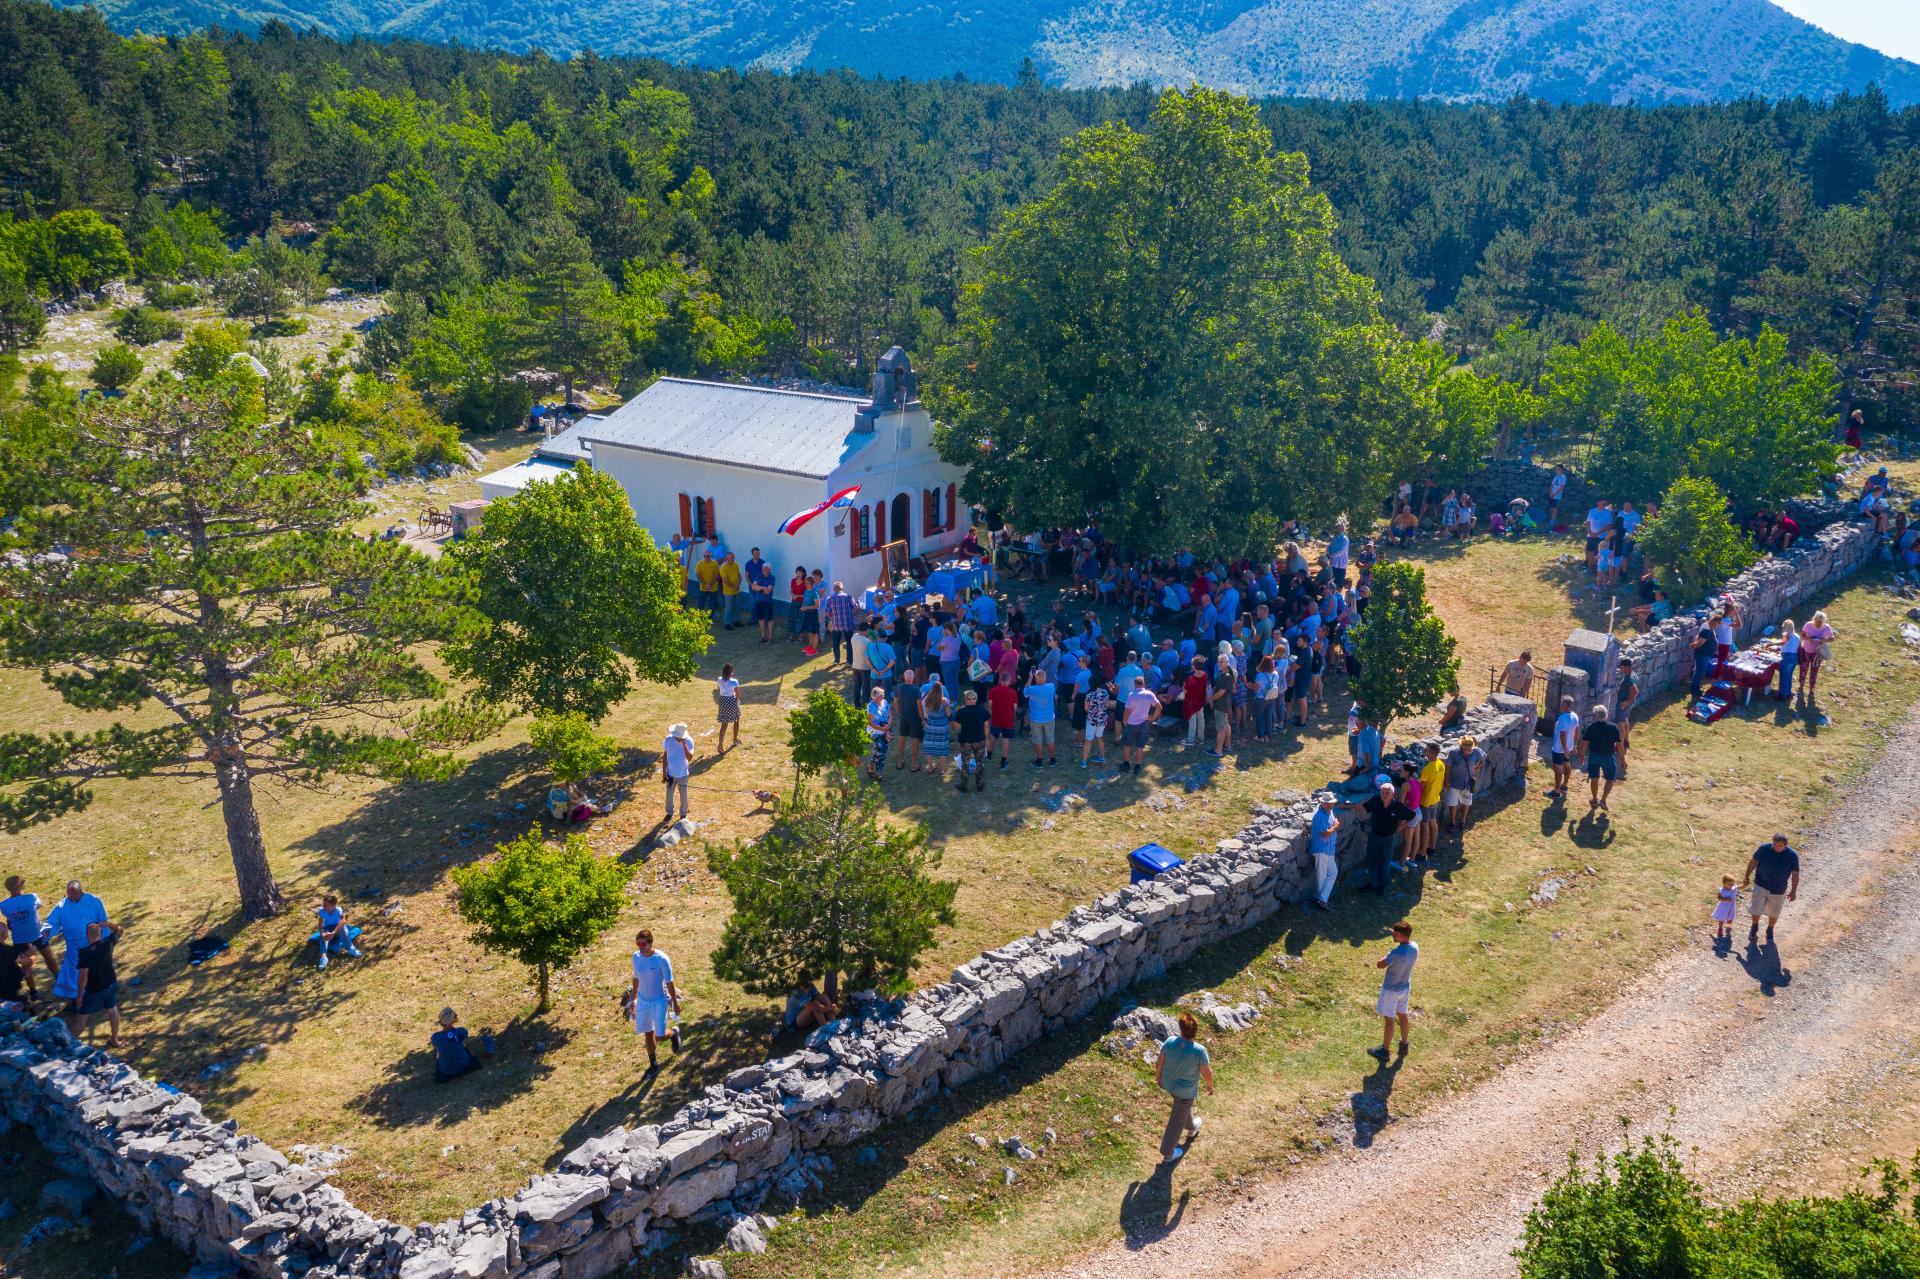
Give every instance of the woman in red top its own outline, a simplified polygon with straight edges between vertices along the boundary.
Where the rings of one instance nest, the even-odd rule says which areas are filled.
[[[790,607],[787,628],[787,638],[790,643],[801,638],[802,605],[808,587],[808,576],[804,567],[797,567],[789,583],[790,599]]]
[[[1202,663],[1196,659],[1182,686],[1182,711],[1186,725],[1186,743],[1198,746],[1203,741],[1205,716],[1204,711],[1210,692],[1210,683]]]

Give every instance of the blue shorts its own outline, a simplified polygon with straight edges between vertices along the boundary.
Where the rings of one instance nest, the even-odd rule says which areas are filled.
[[[79,1011],[84,1014],[91,1014],[118,1008],[118,985],[117,981],[99,989],[90,989],[81,996]]]
[[[1551,751],[1551,763],[1556,767],[1565,766],[1569,761],[1566,753],[1558,750]]]
[[[774,601],[769,597],[757,594],[753,597],[752,606],[752,618],[757,621],[763,620],[772,621],[774,616]]]
[[[990,730],[992,738],[1012,740],[1016,735],[1016,729],[1011,727],[1004,728],[999,726],[991,726]]]
[[[1598,779],[1602,777],[1609,781],[1616,780],[1617,765],[1615,755],[1590,754],[1587,763],[1587,774],[1590,779]]]

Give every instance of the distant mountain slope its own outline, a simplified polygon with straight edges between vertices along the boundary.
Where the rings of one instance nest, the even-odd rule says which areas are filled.
[[[775,67],[849,67],[867,74],[1012,79],[1029,56],[1048,79],[1074,85],[1199,81],[1252,94],[1498,99],[1520,93],[1561,101],[1704,101],[1751,95],[1826,97],[1876,81],[1897,105],[1920,101],[1920,66],[1838,39],[1762,0],[601,0],[102,0],[97,5],[121,28],[174,32],[217,23],[247,30],[273,18],[342,35],[406,36],[517,50],[538,46],[552,52],[645,53],[684,62]]]

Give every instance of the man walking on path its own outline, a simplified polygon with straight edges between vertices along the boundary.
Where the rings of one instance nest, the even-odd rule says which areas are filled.
[[[1376,1008],[1383,1021],[1383,1040],[1380,1046],[1367,1051],[1383,1063],[1391,1054],[1396,1023],[1400,1034],[1399,1052],[1404,1055],[1410,1047],[1410,1024],[1409,1015],[1412,974],[1418,958],[1418,946],[1411,941],[1412,925],[1404,920],[1392,925],[1391,932],[1395,945],[1375,966],[1386,971]]]
[[[1546,793],[1548,799],[1566,799],[1572,771],[1572,759],[1578,747],[1581,721],[1573,709],[1572,696],[1562,696],[1560,713],[1555,723],[1550,756],[1553,774],[1553,785]]]
[[[1785,833],[1776,833],[1770,842],[1757,847],[1747,866],[1741,887],[1751,886],[1749,944],[1756,943],[1761,917],[1767,918],[1766,941],[1771,945],[1774,940],[1774,927],[1785,904],[1796,900],[1800,873],[1799,855],[1790,845]]]
[[[1341,823],[1334,807],[1336,798],[1333,792],[1324,790],[1314,796],[1318,806],[1310,821],[1309,846],[1315,872],[1315,907],[1323,911],[1331,911],[1330,900],[1337,878],[1337,841]]]
[[[1191,1143],[1199,1134],[1202,1122],[1193,1109],[1202,1082],[1210,1096],[1214,1093],[1214,1082],[1207,1049],[1196,1042],[1197,1021],[1191,1012],[1183,1012],[1178,1019],[1178,1034],[1167,1039],[1161,1046],[1155,1082],[1172,1097],[1169,1116],[1160,1145],[1162,1162],[1172,1162],[1183,1157]]]
[[[655,950],[652,932],[642,929],[636,935],[637,950],[632,955],[632,980],[627,999],[632,1006],[636,1033],[642,1035],[649,1062],[648,1073],[658,1071],[656,1038],[671,1037],[676,1054],[680,1048],[678,1029],[669,1029],[668,1007],[676,1018],[680,1014],[681,1006],[670,959],[664,952]]]
[[[1592,722],[1582,731],[1579,747],[1580,758],[1586,769],[1590,785],[1590,805],[1606,812],[1608,799],[1617,777],[1617,749],[1622,738],[1621,730],[1609,721],[1605,705],[1597,704],[1591,708]],[[1602,790],[1602,777],[1605,784]]]
[[[688,791],[691,761],[696,751],[686,723],[673,724],[663,742],[663,759],[662,770],[665,781],[666,801],[664,821],[671,822],[674,818],[674,800],[677,790],[681,819],[688,817]]]

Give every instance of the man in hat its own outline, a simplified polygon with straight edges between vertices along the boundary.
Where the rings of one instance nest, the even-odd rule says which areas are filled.
[[[1330,899],[1337,877],[1337,837],[1342,825],[1334,807],[1337,798],[1331,790],[1321,790],[1314,797],[1317,808],[1310,822],[1309,843],[1315,874],[1315,907],[1323,911],[1331,911]]]
[[[665,780],[666,795],[665,822],[674,820],[674,798],[677,789],[681,819],[688,816],[688,790],[691,762],[696,751],[687,726],[684,722],[671,725],[663,744],[663,776]]]

